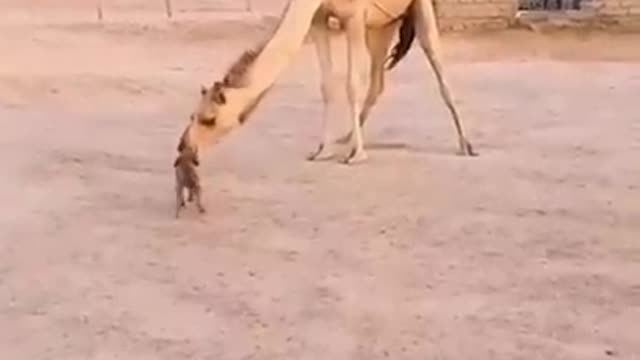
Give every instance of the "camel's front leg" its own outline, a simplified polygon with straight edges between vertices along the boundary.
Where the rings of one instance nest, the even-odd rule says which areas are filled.
[[[365,151],[362,130],[360,124],[360,118],[363,108],[369,84],[370,66],[370,58],[367,50],[366,35],[365,10],[358,10],[354,14],[347,22],[346,26],[348,57],[348,72],[347,91],[350,110],[350,118],[352,125],[351,150],[343,162],[348,163],[356,163],[366,160],[367,156]]]
[[[316,150],[306,158],[311,161],[320,159],[331,158],[334,154],[334,144],[332,140],[329,123],[330,119],[340,115],[337,100],[337,90],[338,79],[333,67],[331,52],[330,35],[325,25],[318,20],[313,23],[310,34],[315,45],[319,64],[321,72],[321,90],[323,102],[322,137],[321,141]]]

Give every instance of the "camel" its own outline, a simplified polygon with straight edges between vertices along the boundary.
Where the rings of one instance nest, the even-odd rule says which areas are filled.
[[[354,164],[366,160],[362,130],[364,123],[384,88],[384,71],[392,68],[405,56],[416,36],[435,74],[441,96],[451,115],[457,132],[460,155],[476,156],[471,144],[464,135],[459,115],[441,66],[438,31],[432,0],[289,0],[275,32],[270,38],[254,49],[245,51],[228,70],[221,81],[217,81],[210,87],[201,86],[199,102],[180,138],[178,150],[188,146],[200,149],[217,142],[232,130],[244,124],[293,57],[302,46],[308,35],[315,45],[321,74],[321,89],[324,107],[322,139],[316,150],[307,157],[310,161],[334,155],[330,145],[342,142],[350,142],[350,148],[343,158],[345,164]],[[328,129],[328,120],[336,115],[336,88],[338,84],[332,64],[330,45],[331,30],[328,25],[331,19],[337,19],[347,40],[347,90],[351,131],[348,135],[335,141],[331,139]],[[399,41],[387,57],[395,32],[399,31]]]

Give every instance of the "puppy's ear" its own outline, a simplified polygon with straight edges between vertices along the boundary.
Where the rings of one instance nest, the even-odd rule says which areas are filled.
[[[207,88],[203,85],[202,86],[201,84],[200,89],[201,96],[205,96],[207,92]]]
[[[197,148],[195,149],[193,149],[193,155],[191,159],[193,164],[196,166],[199,166],[199,156]]]
[[[173,163],[173,166],[174,168],[178,166],[180,158],[178,157],[177,156]]]

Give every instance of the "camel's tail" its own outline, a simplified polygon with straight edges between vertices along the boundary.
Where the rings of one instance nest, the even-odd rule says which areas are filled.
[[[409,6],[409,7],[403,16],[401,25],[399,29],[399,39],[397,43],[393,48],[388,58],[387,70],[391,70],[406,56],[410,49],[416,36],[415,21],[415,16],[413,10],[413,6]]]

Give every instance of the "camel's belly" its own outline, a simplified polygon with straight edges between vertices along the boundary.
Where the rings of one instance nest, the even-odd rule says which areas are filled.
[[[368,0],[367,15],[367,26],[377,27],[386,25],[391,21],[395,20],[405,13],[413,0]]]
[[[326,0],[323,7],[331,14],[340,19],[346,19],[353,15],[358,1],[365,1],[367,4],[367,25],[374,27],[383,26],[396,19],[403,14],[411,3],[412,0]]]

